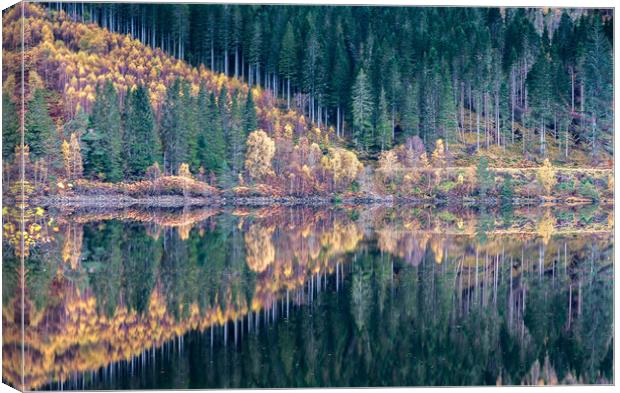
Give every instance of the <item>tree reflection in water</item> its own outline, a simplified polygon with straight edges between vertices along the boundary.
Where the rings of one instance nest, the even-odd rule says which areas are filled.
[[[5,225],[3,307],[3,378],[6,383],[29,389],[59,389],[361,386],[612,383],[613,222],[603,208],[517,210],[509,212],[454,211],[419,208],[341,208],[331,209],[287,208],[218,210],[82,212],[38,218],[45,241],[17,250]],[[21,309],[21,276],[26,276],[24,305]],[[25,271],[20,268],[19,254],[26,255]],[[22,310],[25,318],[24,337],[20,334]]]

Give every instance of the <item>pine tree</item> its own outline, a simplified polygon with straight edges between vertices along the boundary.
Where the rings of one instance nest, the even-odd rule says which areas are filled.
[[[197,99],[191,95],[191,87],[190,83],[186,81],[182,81],[181,87],[182,95],[180,99],[181,105],[181,126],[184,130],[183,132],[187,139],[187,147],[185,162],[189,164],[192,172],[197,172],[200,166],[198,149],[197,106]]]
[[[243,129],[244,133],[243,138],[244,140],[250,132],[257,130],[258,126],[257,121],[256,108],[253,99],[252,89],[249,89],[248,92],[244,109],[243,116]]]
[[[221,114],[215,95],[212,92],[207,101],[207,107],[199,112],[205,114],[199,118],[199,126],[201,130],[201,135],[205,136],[199,144],[199,150],[202,164],[208,173],[212,172],[219,176],[227,168],[226,161],[226,144]],[[201,94],[206,95],[206,90],[201,89]]]
[[[606,141],[611,152],[613,141],[611,136],[607,136],[608,141],[602,140],[604,136],[600,132],[603,123],[608,120],[610,124],[614,114],[609,103],[613,102],[613,69],[610,43],[604,33],[602,25],[599,19],[594,19],[589,27],[585,49],[584,58],[585,108],[590,116],[589,129],[586,133],[586,139],[590,142],[592,155],[596,156],[598,147]]]
[[[233,178],[228,181],[234,181],[242,171],[245,152],[245,140],[243,126],[243,115],[241,106],[238,101],[238,94],[236,91],[232,98],[230,108],[228,142],[228,157],[230,157],[230,161],[231,169],[230,174]]]
[[[372,127],[371,123],[372,107],[372,100],[369,83],[364,70],[360,69],[352,89],[352,108],[354,135],[354,140],[356,145],[365,150],[369,148],[372,138]]]
[[[189,157],[188,130],[183,122],[184,120],[181,96],[181,81],[177,78],[168,89],[162,110],[162,116],[160,130],[164,157],[164,172],[170,174],[176,174],[181,163],[186,163]]]
[[[251,87],[254,84],[260,85],[260,68],[262,48],[263,40],[262,31],[260,23],[257,20],[254,24],[251,35],[251,38],[248,56],[249,56],[250,69],[249,74],[249,83]]]
[[[89,121],[89,131],[83,139],[87,146],[84,168],[87,175],[113,182],[119,181],[123,178],[121,158],[122,145],[121,140],[121,118],[117,93],[111,81],[107,81],[102,88],[97,87],[96,98]]]
[[[50,164],[63,163],[60,159],[60,148],[59,144],[60,138],[57,137],[55,124],[48,111],[48,103],[46,97],[46,91],[43,89],[36,89],[28,105],[25,117],[25,144],[29,146],[30,150],[30,156],[33,161],[40,160],[44,160]]]
[[[401,117],[403,132],[405,137],[411,137],[419,134],[419,111],[418,90],[415,83],[413,82],[407,84],[403,100]]]
[[[155,127],[155,120],[150,101],[148,92],[144,86],[140,85],[135,89],[129,92],[126,99],[125,108],[123,142],[123,161],[125,165],[125,177],[129,179],[137,179],[144,176],[147,168],[159,160],[160,151],[158,138]]]
[[[12,101],[8,92],[4,90],[2,98],[2,159],[6,162],[11,162],[13,158],[15,147],[21,143],[21,134],[18,114],[15,105]]]
[[[279,62],[279,70],[281,75],[286,79],[287,87],[286,86],[287,94],[287,108],[290,108],[290,102],[291,84],[296,76],[297,67],[295,38],[291,22],[289,21],[286,26],[286,29],[282,39]]]
[[[391,148],[392,142],[392,131],[391,122],[389,118],[388,111],[388,106],[386,98],[385,90],[381,89],[379,101],[377,108],[376,123],[376,129],[377,145],[380,147],[381,151]]]
[[[482,198],[486,198],[488,192],[493,186],[493,175],[488,168],[488,160],[485,156],[481,156],[476,169],[476,173],[478,182],[478,188],[479,194]]]
[[[77,134],[79,139],[86,134],[88,129],[89,123],[89,117],[87,113],[81,108],[80,109],[73,118],[63,125],[63,138],[69,140],[72,134]]]
[[[441,98],[439,102],[440,109],[439,110],[439,128],[441,131],[446,145],[446,149],[449,150],[451,144],[456,142],[456,137],[458,129],[457,112],[456,104],[454,98],[453,90],[451,81],[449,77],[445,77],[442,84]]]
[[[546,151],[546,122],[550,114],[550,108],[552,97],[552,85],[550,57],[547,52],[542,50],[527,77],[528,92],[531,96],[530,102],[534,117],[537,121],[540,141],[540,152],[543,156]]]
[[[344,38],[341,25],[338,24],[336,34],[336,45],[335,54],[333,58],[334,64],[333,78],[331,83],[333,91],[333,103],[336,107],[336,129],[337,135],[342,137],[344,133],[344,113],[350,96],[351,80],[351,63],[348,54],[345,49]]]
[[[314,20],[309,22],[310,30],[307,34],[307,39],[305,53],[303,60],[302,77],[303,89],[309,95],[308,108],[309,117],[312,122],[317,121],[320,125],[320,118],[318,115],[318,110],[321,104],[322,94],[324,91],[324,74],[321,72],[324,60],[322,54],[321,44],[318,31],[314,28]]]

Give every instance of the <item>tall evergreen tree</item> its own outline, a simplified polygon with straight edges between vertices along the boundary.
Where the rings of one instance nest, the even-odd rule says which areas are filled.
[[[167,91],[166,98],[163,105],[160,129],[163,151],[164,167],[164,171],[169,174],[177,174],[180,164],[188,162],[189,155],[188,130],[183,122],[184,120],[181,95],[181,79],[176,79]]]
[[[379,102],[377,107],[376,124],[376,131],[377,145],[380,147],[381,151],[391,148],[392,142],[392,130],[391,123],[388,112],[388,105],[386,97],[385,90],[382,89],[380,95]]]
[[[10,95],[7,91],[3,91],[2,102],[2,157],[3,161],[8,162],[12,161],[15,149],[16,146],[20,144],[21,140],[21,134],[18,114],[15,105],[11,100]]]
[[[155,120],[152,109],[148,92],[144,86],[140,85],[128,93],[125,104],[125,108],[123,142],[123,160],[125,167],[125,177],[129,179],[137,179],[144,176],[146,169],[151,165],[159,160],[160,149],[159,144],[159,139],[155,127]]]
[[[226,157],[226,144],[221,113],[215,96],[212,92],[207,101],[207,109],[200,112],[205,114],[200,118],[201,123],[199,125],[202,130],[201,133],[205,137],[199,146],[199,151],[201,155],[201,160],[204,167],[208,174],[212,172],[220,177],[227,168]],[[202,94],[206,95],[206,90],[202,89]]]
[[[243,168],[244,157],[245,153],[245,141],[243,125],[243,109],[239,103],[239,95],[236,91],[232,96],[229,115],[228,136],[228,157],[230,157],[230,163],[231,169],[230,174],[233,178],[229,181],[236,181]]]
[[[401,119],[403,132],[405,137],[409,137],[419,135],[419,110],[418,91],[417,86],[413,80],[412,82],[408,83],[405,89],[405,93],[402,106]]]
[[[25,127],[24,134],[25,144],[29,146],[30,150],[30,156],[33,161],[38,160],[45,160],[51,167],[61,168],[62,162],[60,155],[60,148],[59,143],[60,139],[56,134],[56,127],[54,122],[49,113],[46,95],[46,90],[39,88],[34,91],[33,96],[29,103],[25,117]]]
[[[89,132],[82,138],[87,147],[85,154],[84,172],[87,175],[103,179],[107,181],[116,182],[122,180],[123,175],[121,157],[122,148],[121,137],[121,116],[118,101],[118,95],[111,81],[107,81],[102,88],[98,86],[95,100],[89,122]]]
[[[588,32],[584,55],[584,73],[585,95],[585,108],[590,117],[589,131],[586,132],[586,138],[590,142],[592,155],[596,156],[599,146],[605,141],[611,152],[612,139],[610,135],[604,141],[600,131],[602,125],[606,121],[610,122],[613,117],[610,103],[612,102],[613,69],[610,43],[605,35],[601,21],[597,18],[592,19]]]
[[[243,130],[244,132],[243,139],[247,138],[247,135],[251,132],[256,130],[258,126],[257,120],[256,109],[253,98],[252,90],[249,88],[244,108],[243,117]]]
[[[352,108],[354,135],[354,141],[356,145],[365,150],[368,149],[372,140],[372,126],[371,122],[372,110],[372,100],[370,88],[368,80],[363,68],[361,68],[352,89]]]
[[[295,35],[294,37],[293,27],[290,21],[288,21],[286,27],[281,46],[279,62],[279,69],[280,73],[286,80],[287,102],[287,108],[290,108],[291,84],[296,76],[297,70],[296,48]]]
[[[181,86],[181,90],[182,94],[180,99],[181,105],[181,126],[184,130],[183,132],[187,139],[186,163],[189,164],[192,171],[197,172],[200,165],[199,161],[198,142],[198,138],[197,115],[198,117],[197,99],[191,95],[191,87],[190,83],[186,81],[182,81]]]
[[[458,129],[457,111],[452,84],[452,83],[448,74],[442,82],[441,98],[439,102],[440,109],[439,110],[439,128],[441,132],[441,136],[444,140],[447,149],[449,150],[450,144],[456,142],[456,136]]]

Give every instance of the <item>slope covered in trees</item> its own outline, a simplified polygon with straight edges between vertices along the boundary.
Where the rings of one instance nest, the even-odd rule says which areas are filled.
[[[308,182],[308,190],[325,191],[339,183],[341,167],[340,162],[327,168],[330,159],[344,151],[336,147],[334,131],[314,124],[296,111],[279,108],[276,100],[268,91],[210,71],[203,66],[196,68],[157,49],[153,49],[128,36],[110,32],[97,26],[74,21],[63,12],[50,11],[35,5],[26,5],[25,12],[27,30],[25,34],[27,100],[26,143],[30,145],[30,159],[53,176],[65,177],[59,152],[63,139],[68,142],[74,134],[80,142],[84,174],[87,178],[113,182],[165,175],[197,176],[201,180],[228,187],[252,180],[261,180],[277,190],[292,182]],[[11,98],[7,105],[17,105],[20,92],[21,8],[17,7],[4,14],[5,91]],[[251,133],[261,130],[265,136],[262,141],[276,145],[268,164],[270,170],[261,172],[261,179],[255,179],[254,162],[246,157],[246,141]],[[18,130],[6,121],[5,140],[10,143]],[[9,160],[14,150],[6,145],[4,159]]]
[[[428,145],[439,137],[450,144],[473,143],[463,133],[473,131],[471,119],[464,119],[468,112],[475,116],[476,147],[519,145],[525,153],[566,161],[573,147],[588,152],[590,161],[603,160],[611,153],[612,77],[612,10],[495,8],[369,7],[305,7],[291,6],[187,5],[61,4],[51,3],[50,9],[64,8],[74,19],[95,22],[111,30],[130,34],[147,44],[159,47],[176,57],[246,81],[250,86],[260,85],[304,113],[313,122],[333,125],[337,133],[350,137],[358,148],[384,149],[393,140],[402,143],[407,136],[419,135]],[[532,130],[526,135],[520,125]]]
[[[483,157],[494,168],[541,166],[546,159],[554,166],[607,167],[613,157],[612,14],[609,10],[381,7],[332,7],[51,3],[26,7],[26,98],[30,121],[26,128],[40,134],[31,150],[31,159],[40,160],[46,172],[65,178],[63,167],[82,167],[86,178],[105,181],[134,180],[169,175],[188,175],[217,186],[245,193],[252,184],[267,184],[272,193],[304,195],[377,188],[368,168],[390,169],[389,165],[419,169],[427,167],[475,167]],[[4,94],[14,99],[6,104],[3,139],[15,145],[15,104],[18,94],[21,39],[20,7],[4,13]],[[81,155],[63,154],[83,162],[60,163],[62,140],[69,144],[74,133]],[[14,149],[5,146],[2,159],[11,161]],[[356,155],[364,158],[365,170]]]

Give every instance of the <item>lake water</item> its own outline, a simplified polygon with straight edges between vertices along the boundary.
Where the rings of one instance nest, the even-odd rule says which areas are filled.
[[[509,210],[445,210],[421,207],[342,207],[324,209],[278,207],[258,209],[206,209],[171,211],[126,210],[111,212],[76,211],[60,214],[27,207],[23,216],[5,210],[3,255],[3,381],[27,389],[104,389],[373,386],[613,383],[613,210],[594,206],[566,209],[538,207]],[[28,233],[24,248],[15,234],[21,222]]]

